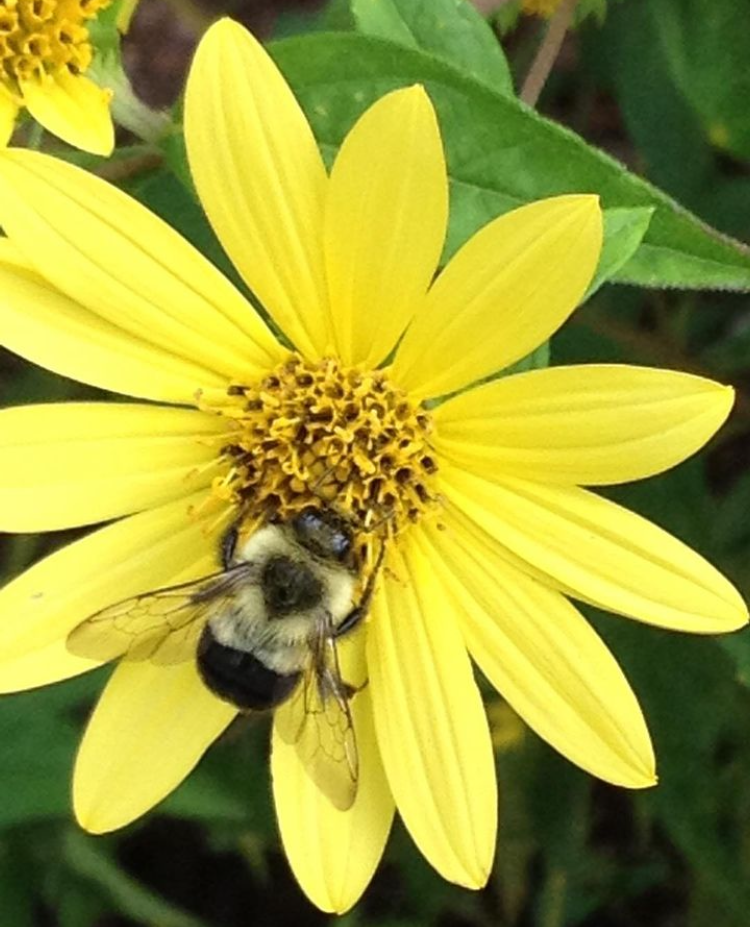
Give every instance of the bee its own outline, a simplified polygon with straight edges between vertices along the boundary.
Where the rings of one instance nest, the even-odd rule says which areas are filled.
[[[353,600],[358,582],[353,533],[345,519],[330,510],[308,507],[284,521],[269,521],[241,542],[236,526],[225,534],[221,547],[222,570],[202,579],[130,598],[94,614],[73,630],[67,640],[68,650],[77,655],[104,661],[120,657],[167,665],[195,658],[200,678],[211,691],[243,712],[274,709],[290,701],[301,699],[301,710],[283,712],[276,718],[281,737],[295,746],[308,773],[338,809],[347,810],[355,799],[358,780],[358,757],[350,700],[359,689],[342,679],[336,643],[360,624],[369,609],[384,551],[383,544],[357,604]]]

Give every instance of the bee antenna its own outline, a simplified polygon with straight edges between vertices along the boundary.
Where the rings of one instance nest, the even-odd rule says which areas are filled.
[[[369,533],[375,532],[383,525],[395,517],[395,509],[391,506],[388,511],[372,524],[368,525],[362,525],[363,530]]]
[[[330,505],[330,500],[326,500],[323,495],[318,492],[328,479],[334,472],[336,469],[336,465],[329,465],[323,471],[310,488],[311,492],[316,495],[324,502]]]

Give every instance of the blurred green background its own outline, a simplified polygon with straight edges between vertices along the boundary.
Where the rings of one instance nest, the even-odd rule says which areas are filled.
[[[373,884],[345,924],[540,927],[747,927],[750,912],[750,631],[715,640],[668,633],[588,610],[596,626],[615,652],[639,696],[655,740],[661,784],[647,793],[633,793],[603,784],[576,770],[528,731],[486,686],[501,786],[501,825],[495,869],[487,889],[474,894],[445,883],[423,861],[398,822]],[[297,887],[281,852],[272,807],[267,767],[268,718],[245,719],[229,730],[184,785],[148,817],[112,837],[90,838],[73,824],[69,792],[74,753],[85,719],[109,671],[104,670],[68,683],[0,699],[0,923],[5,927],[233,927],[324,923],[332,919],[311,907]],[[744,0],[620,0],[585,4],[592,12],[568,35],[537,108],[625,163],[717,229],[750,241],[750,4]],[[738,406],[728,426],[697,459],[655,479],[606,493],[651,518],[705,554],[750,595],[750,295],[657,289],[608,284],[598,291],[552,343],[552,362],[623,361],[694,371],[736,385]],[[124,58],[137,92],[156,106],[172,105],[180,90],[194,44],[209,21],[225,10],[266,38],[283,37],[344,23],[343,4],[234,0],[233,4],[143,0],[124,46]],[[225,260],[179,177],[178,161],[167,156],[123,183],[180,227],[226,270]],[[0,355],[0,402],[4,405],[97,396],[96,392],[53,376],[6,353]],[[480,5],[508,57],[516,87],[520,86],[547,27],[541,20],[517,16],[517,3]],[[4,582],[79,531],[42,536],[0,536],[0,578]]]

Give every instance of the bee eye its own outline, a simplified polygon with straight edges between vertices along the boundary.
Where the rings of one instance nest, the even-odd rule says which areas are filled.
[[[331,549],[338,559],[343,559],[349,552],[352,546],[351,539],[341,531],[331,537]]]
[[[324,520],[319,512],[310,508],[306,508],[299,513],[294,520],[294,524],[297,531],[301,533],[313,533],[320,530],[324,525]]]
[[[352,539],[345,522],[334,513],[307,508],[298,514],[292,521],[291,525],[300,544],[317,556],[344,562],[352,547]]]

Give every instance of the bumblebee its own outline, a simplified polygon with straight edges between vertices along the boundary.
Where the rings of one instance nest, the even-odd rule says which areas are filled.
[[[355,800],[358,778],[358,758],[350,701],[358,689],[342,680],[336,642],[362,622],[369,608],[384,550],[383,545],[358,603],[353,602],[358,579],[352,530],[344,518],[329,510],[308,507],[285,521],[270,521],[240,543],[236,527],[222,539],[222,571],[202,579],[131,598],[94,614],[71,632],[66,645],[76,655],[99,660],[123,658],[171,665],[192,658],[205,685],[219,697],[245,712],[273,709],[292,699],[301,699],[301,711],[285,712],[286,723],[278,725],[280,735],[295,745],[308,772],[336,807],[345,811]]]

